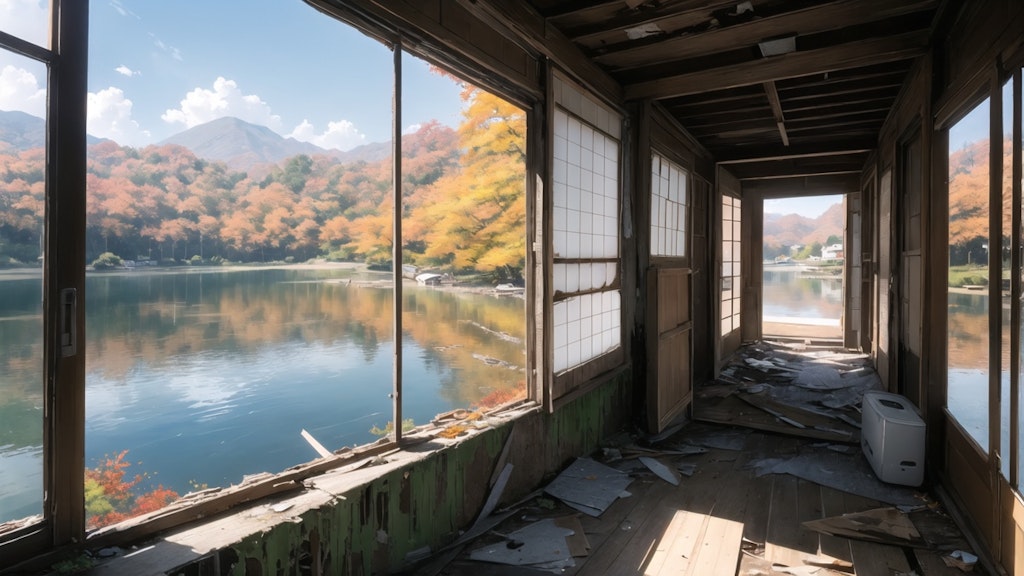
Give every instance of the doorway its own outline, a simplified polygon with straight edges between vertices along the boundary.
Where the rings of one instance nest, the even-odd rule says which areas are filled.
[[[846,254],[844,238],[847,222],[847,207],[843,194],[765,199],[763,204],[761,332],[764,338],[834,343],[842,341]]]

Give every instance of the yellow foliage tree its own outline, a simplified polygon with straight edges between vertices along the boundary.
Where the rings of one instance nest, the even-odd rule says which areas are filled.
[[[525,198],[526,120],[524,111],[505,101],[476,87],[466,85],[461,96],[466,103],[458,133],[463,154],[460,165],[436,181],[425,193],[420,204],[413,211],[405,240],[422,240],[425,246],[423,256],[432,264],[447,265],[457,270],[469,269],[492,274],[503,280],[520,279],[525,258],[525,232],[526,202]]]

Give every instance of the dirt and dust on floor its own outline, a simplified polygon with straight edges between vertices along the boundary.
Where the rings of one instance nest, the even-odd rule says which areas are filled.
[[[514,472],[514,463],[501,459],[492,479],[492,493],[476,524],[444,551],[419,550],[416,574],[457,576],[470,574],[523,575],[548,573],[581,575],[616,574],[690,574],[702,576],[850,575],[929,576],[987,573],[958,525],[937,500],[919,487],[881,482],[860,448],[861,403],[865,393],[882,387],[866,355],[840,349],[819,349],[758,342],[738,351],[716,380],[696,387],[692,417],[656,435],[625,432],[606,440],[599,452],[573,460],[552,480],[519,502],[499,507],[505,485]]]

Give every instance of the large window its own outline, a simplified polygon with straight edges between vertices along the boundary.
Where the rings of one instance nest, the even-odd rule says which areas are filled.
[[[949,263],[947,331],[948,335],[947,359],[947,409],[986,454],[989,446],[989,360],[990,356],[989,287],[989,212],[990,208],[989,181],[989,103],[986,99],[949,129]]]
[[[0,56],[0,84],[14,87],[13,94],[0,96],[0,125],[13,127],[13,134],[0,143],[0,292],[3,296],[0,300],[0,523],[43,514],[44,472],[43,439],[45,405],[44,396],[44,338],[42,302],[44,215],[46,183],[45,110],[47,73],[45,64],[5,51]]]
[[[331,450],[368,443],[455,409],[489,410],[526,397],[526,115],[520,107],[403,52],[396,62],[393,51],[301,3],[282,3],[248,15],[229,3],[210,4],[199,21],[170,3],[94,3],[74,21],[91,32],[86,95],[85,63],[63,58],[60,74],[82,74],[81,103],[69,103],[60,119],[61,135],[88,133],[88,156],[62,173],[80,176],[81,207],[59,213],[70,221],[55,234],[47,158],[47,66],[56,56],[6,26],[36,20],[44,41],[50,21],[47,1],[13,3],[36,11],[8,17],[0,3],[0,121],[0,275],[4,298],[0,299],[0,538],[14,540],[22,527],[56,519],[57,543],[81,538],[82,532],[151,511],[194,489],[239,483],[248,474],[277,471],[317,457],[311,437]],[[46,391],[48,356],[75,358],[75,369],[57,370],[62,396]],[[69,296],[48,287],[68,284],[58,275],[42,276],[59,262],[85,284]],[[68,331],[44,345],[47,316]],[[392,110],[393,71],[400,62],[400,109]],[[394,357],[405,385],[393,411]],[[329,74],[308,53],[336,55]],[[395,119],[400,118],[401,163],[394,160]],[[76,510],[59,518],[50,511],[70,506]],[[395,310],[401,315],[401,334],[393,333]],[[82,395],[70,411],[57,404]],[[396,203],[394,176],[401,166]]]
[[[554,218],[554,366],[555,373],[564,372],[621,347],[621,299],[618,276],[619,252],[619,159],[620,117],[568,82],[556,76],[554,90],[555,96],[553,182]]]

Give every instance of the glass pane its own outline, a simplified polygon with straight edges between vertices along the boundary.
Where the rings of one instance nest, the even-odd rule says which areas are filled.
[[[654,152],[652,158],[651,202],[652,211],[650,224],[651,234],[650,252],[652,256],[665,256],[686,257],[686,244],[685,225],[688,206],[686,204],[686,188],[688,181],[688,174],[683,168]]]
[[[391,188],[392,51],[364,35],[299,3],[269,3],[257,12],[239,12],[228,2],[204,4],[205,18],[191,18],[173,3],[141,2],[127,15],[118,3],[94,5],[90,12],[89,135],[86,249],[86,481],[90,528],[153,509],[195,488],[239,483],[245,474],[275,472],[318,456],[299,433],[304,429],[330,450],[374,441],[392,426],[391,209],[383,203]],[[426,382],[416,408],[432,415],[463,404],[450,359],[430,342],[415,340],[430,327],[442,332],[480,330],[454,316],[455,310],[484,318],[505,315],[506,302],[480,295],[468,306],[448,293],[408,303],[415,337],[407,340],[407,375]],[[406,115],[407,122],[450,133],[457,128],[462,101],[451,80],[429,73],[409,78],[405,90],[428,97],[423,109]],[[407,178],[423,179],[450,157],[454,141],[432,140],[409,157]],[[335,54],[328,65],[308,54]]]
[[[989,102],[987,98],[949,130],[949,257],[947,330],[948,336],[947,355],[948,361],[947,408],[985,453],[989,447],[989,319],[988,272],[989,224]]]
[[[1024,483],[1024,417],[1019,416],[1017,424],[1018,430],[1018,438],[1022,440],[1018,443],[1017,466],[1018,490]],[[1019,407],[1024,408],[1024,386],[1019,383],[1017,403]],[[1020,104],[1024,109],[1024,90],[1013,96]],[[1020,341],[1024,346],[1024,322],[1021,322],[1021,328]],[[1020,368],[1024,371],[1024,352],[1019,356],[1021,364]],[[1018,133],[1024,134],[1024,120],[1022,120],[1022,125],[1018,127]],[[1019,168],[1021,174],[1024,174],[1024,158],[1022,158],[1022,164]],[[1022,141],[1015,144],[1019,147],[1024,147],[1024,138]],[[1024,309],[1024,300],[1016,304]],[[1024,221],[1024,213],[1016,215]],[[1020,238],[1016,240],[1024,245],[1024,238]],[[1018,278],[1016,281],[1021,282],[1024,278]],[[1012,114],[1009,122],[1013,121]],[[1012,170],[1009,175],[1012,179]],[[1022,69],[1018,74],[1024,72]],[[1012,143],[1012,132],[1010,138]],[[1024,290],[1021,295],[1024,296]]]
[[[446,85],[443,97],[460,113],[452,127],[431,119],[421,93],[406,93],[403,100],[403,117],[415,121],[403,137],[403,195],[408,199],[403,224],[403,318],[404,336],[403,365],[403,418],[421,424],[431,421],[440,412],[458,408],[487,409],[526,397],[526,306],[524,272],[526,253],[526,112],[493,94],[443,75],[413,55],[403,55],[403,85],[414,86],[418,80]],[[591,282],[590,268],[573,270],[579,284]]]
[[[1012,80],[1005,83],[1002,90],[1002,131],[1003,137],[1000,144],[1002,152],[1002,195],[1001,268],[1000,291],[1002,295],[1001,301],[1005,301],[1006,305],[1000,304],[1001,316],[1000,432],[1000,472],[1009,480],[1011,462],[1010,445],[1010,410],[1011,342],[1010,301],[1012,226],[1013,219],[1012,200],[1012,129],[1013,107],[1013,88]]]
[[[45,48],[49,48],[50,4],[50,0],[15,0],[11,1],[0,2],[0,30],[24,40]],[[5,64],[10,63],[0,59],[0,70],[3,70]],[[0,86],[7,83],[0,80]],[[8,108],[0,108],[4,110],[11,110]]]
[[[43,514],[43,446],[44,364],[42,299],[42,239],[44,226],[45,168],[45,97],[46,67],[36,62],[5,52],[0,57],[10,63],[3,73],[16,75],[22,81],[11,96],[0,90],[0,123],[14,128],[0,135],[0,290],[0,397],[0,523]]]

